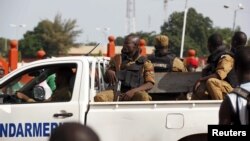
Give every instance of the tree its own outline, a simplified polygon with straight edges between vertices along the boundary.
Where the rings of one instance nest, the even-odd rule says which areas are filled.
[[[209,35],[209,32],[212,28],[212,24],[213,24],[210,18],[206,17],[205,17],[201,14],[196,12],[195,8],[191,8],[188,10],[187,17],[187,22],[186,27],[185,40],[184,49],[185,51],[191,48],[195,49],[199,55],[206,55],[207,53],[206,45],[207,43],[207,39]],[[161,27],[161,34],[164,34],[168,36],[170,40],[170,50],[177,54],[181,54],[180,53],[181,38],[182,34],[183,18],[184,12],[174,12],[174,13],[170,15],[170,17],[167,22],[164,23]]]
[[[122,46],[124,41],[124,37],[118,36],[115,41],[115,44],[118,46]]]
[[[38,24],[34,29],[34,31],[30,31],[28,32],[24,35],[24,39],[20,41],[20,45],[19,49],[21,50],[23,57],[35,57],[37,51],[42,48],[46,51],[47,55],[53,56],[66,55],[67,55],[68,50],[73,46],[77,46],[78,45],[75,41],[76,37],[83,31],[75,29],[77,27],[76,22],[76,20],[72,20],[70,19],[66,20],[62,20],[62,19],[61,15],[56,15],[53,22],[49,20],[43,20],[40,22]]]
[[[37,28],[35,28],[34,31],[29,31],[24,35],[24,39],[22,40],[20,40],[19,45],[19,50],[20,50],[22,55],[25,59],[25,57],[31,58],[36,56],[36,52],[45,46],[44,42],[43,42],[40,34],[37,30]]]

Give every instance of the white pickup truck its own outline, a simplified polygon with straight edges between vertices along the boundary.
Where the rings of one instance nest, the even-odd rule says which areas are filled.
[[[91,127],[96,131],[102,141],[163,141],[206,140],[206,135],[209,124],[218,124],[218,112],[221,101],[197,101],[155,100],[148,102],[94,102],[93,99],[96,93],[105,89],[105,84],[103,80],[102,75],[109,60],[108,58],[88,57],[79,56],[81,57],[65,57],[42,60],[33,62],[25,65],[0,79],[0,141],[47,141],[52,130],[60,124],[70,121],[76,121]],[[16,91],[26,92],[30,96],[39,99],[40,94],[45,93],[35,86],[47,79],[48,76],[54,73],[53,70],[63,66],[71,67],[75,72],[71,82],[72,92],[72,96],[71,100],[64,102],[41,102],[29,103],[18,100],[15,96]]]

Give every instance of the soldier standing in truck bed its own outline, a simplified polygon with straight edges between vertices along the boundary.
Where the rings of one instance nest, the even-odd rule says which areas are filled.
[[[155,72],[186,72],[187,70],[184,64],[176,55],[172,53],[168,50],[169,46],[169,38],[165,35],[159,35],[155,37],[155,53],[152,55],[148,56],[148,59],[152,62],[154,66]]]
[[[154,77],[154,69],[152,63],[145,57],[140,55],[140,51],[139,42],[140,38],[135,35],[131,34],[126,36],[122,50],[122,54],[114,56],[111,61],[108,69],[105,75],[105,81],[112,85],[116,85],[119,81],[121,84],[120,91],[119,100],[124,101],[148,101],[152,100],[151,96],[147,92],[147,90],[150,90],[153,86],[155,82]],[[95,96],[95,101],[98,102],[112,101],[116,98],[115,94],[111,91],[105,93],[100,93]]]

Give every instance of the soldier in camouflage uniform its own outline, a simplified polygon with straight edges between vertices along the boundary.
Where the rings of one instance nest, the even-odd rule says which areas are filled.
[[[111,61],[109,68],[106,72],[105,77],[105,81],[112,85],[116,85],[119,81],[121,84],[119,98],[120,101],[148,101],[152,100],[151,96],[146,92],[152,88],[155,82],[154,79],[154,69],[152,63],[144,57],[140,55],[139,40],[140,39],[138,36],[130,34],[130,35],[126,36],[122,50],[122,54],[114,56]],[[94,99],[98,102],[103,101],[114,101],[117,94],[111,91],[110,92],[97,94]]]
[[[199,79],[196,83],[194,87],[194,93],[192,97],[192,99],[196,100],[201,99],[207,99],[220,100],[224,99],[225,95],[233,90],[234,89],[232,88],[237,86],[237,79],[234,72],[233,73],[234,60],[232,52],[229,51],[223,44],[223,40],[220,34],[212,34],[208,39],[208,49],[210,53],[210,54],[207,61],[208,65],[202,70],[202,78]]]
[[[186,72],[187,70],[183,62],[174,54],[168,51],[169,44],[169,40],[167,36],[163,35],[159,35],[155,37],[155,54],[148,56],[148,59],[153,63],[155,72]]]

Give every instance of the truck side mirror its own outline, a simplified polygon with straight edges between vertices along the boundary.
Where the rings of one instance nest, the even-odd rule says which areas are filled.
[[[45,91],[43,87],[41,86],[35,86],[33,89],[33,96],[35,100],[40,101],[44,101],[45,99]]]

